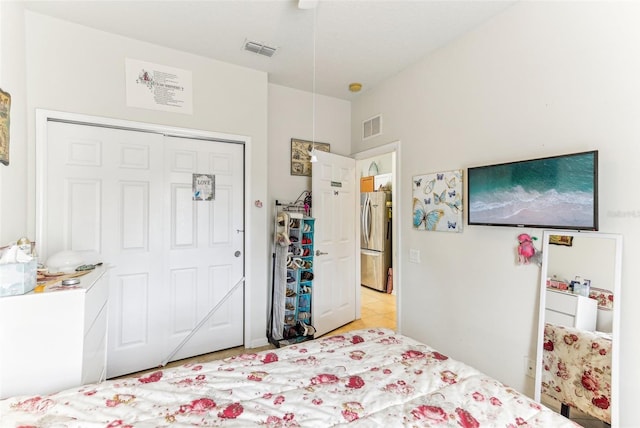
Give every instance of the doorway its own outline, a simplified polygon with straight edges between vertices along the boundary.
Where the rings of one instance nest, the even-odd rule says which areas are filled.
[[[384,284],[380,285],[378,280],[368,286],[360,285],[357,316],[367,327],[375,322],[391,329],[388,319],[395,320],[392,324],[395,331],[400,331],[399,314],[397,310],[400,290],[399,271],[398,251],[400,239],[398,232],[398,218],[401,205],[397,203],[399,196],[398,161],[399,142],[394,142],[377,148],[358,153],[354,156],[356,160],[356,169],[359,179],[366,177],[363,182],[372,181],[374,191],[385,191],[389,194],[390,204],[388,211],[390,218],[390,268],[384,278]],[[359,284],[363,284],[371,279],[365,280],[365,276],[372,277],[362,269],[370,269],[369,263],[365,257],[358,257]],[[358,233],[360,242],[362,239],[362,231],[359,227]],[[369,187],[362,190],[371,190]]]

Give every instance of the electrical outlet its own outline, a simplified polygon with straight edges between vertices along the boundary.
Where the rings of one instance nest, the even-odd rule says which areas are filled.
[[[414,249],[409,249],[409,262],[416,263],[420,263],[420,250]]]
[[[535,367],[536,369],[535,361],[527,356],[524,357],[525,365],[525,375],[531,378],[535,378]]]

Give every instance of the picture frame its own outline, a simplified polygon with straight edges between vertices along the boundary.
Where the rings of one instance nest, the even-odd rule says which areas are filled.
[[[10,116],[11,98],[10,94],[0,89],[0,163],[9,166],[10,149],[9,145],[10,141]]]
[[[559,235],[550,235],[549,238],[549,244],[567,246],[572,246],[573,236]]]
[[[449,232],[460,233],[463,229],[463,169],[453,170],[412,176],[412,192],[413,200],[412,221],[414,230]]]
[[[195,172],[192,176],[192,201],[211,201],[215,200],[215,175],[211,174],[195,174]]]
[[[330,152],[330,144],[326,143],[314,142],[295,138],[291,138],[291,169],[290,174],[293,176],[311,176],[311,165],[309,152],[314,148],[319,151]]]

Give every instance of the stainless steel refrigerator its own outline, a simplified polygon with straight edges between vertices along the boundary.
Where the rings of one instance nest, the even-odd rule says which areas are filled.
[[[361,230],[361,284],[380,291],[386,291],[388,270],[391,265],[391,220],[390,216],[391,208],[389,192],[367,192],[361,194],[361,214],[360,218]]]

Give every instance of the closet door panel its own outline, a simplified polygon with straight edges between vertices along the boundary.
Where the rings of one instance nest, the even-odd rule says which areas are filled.
[[[147,274],[134,274],[130,275],[119,275],[117,283],[109,297],[111,317],[112,322],[109,328],[111,340],[110,349],[124,350],[128,348],[139,348],[149,345],[150,336],[149,327],[149,313],[147,305],[139,305],[139,302],[147,301],[149,297],[149,279]]]
[[[244,273],[244,147],[240,144],[168,136],[158,133],[108,127],[49,121],[39,184],[39,236],[43,237],[37,248],[44,259],[61,250],[93,250],[110,269],[108,320],[108,378],[159,366],[166,359],[175,360],[243,344],[244,299],[241,279]],[[195,173],[215,176],[217,194],[214,200],[198,201],[193,198],[193,181]],[[193,331],[203,321],[201,330]]]
[[[212,247],[219,246],[223,247],[233,245],[233,235],[239,233],[233,227],[233,196],[232,189],[227,186],[220,186],[216,191],[216,203],[209,212],[209,231],[210,229],[209,246]]]
[[[192,200],[192,190],[191,185],[179,184],[171,183],[171,209],[170,213],[171,235],[171,240],[170,247],[175,250],[196,248],[196,235],[197,231],[196,224],[197,219]]]
[[[171,280],[172,307],[171,314],[172,318],[171,327],[171,332],[172,336],[187,334],[198,324],[196,305],[198,297],[197,288],[198,284],[197,269],[193,268],[173,269],[170,274]]]
[[[229,289],[229,284],[233,283],[233,265],[219,265],[215,266],[210,266],[208,270],[208,292],[206,298],[206,307],[211,308],[225,296]],[[233,323],[237,323],[237,312],[239,307],[237,298],[231,297],[232,304],[221,306],[217,312],[212,316],[207,327],[214,332],[217,329],[234,329]]]
[[[194,315],[191,329],[172,335],[169,343],[173,360],[241,345],[243,334],[243,285],[233,288],[244,275],[243,172],[243,150],[242,145],[174,137],[167,137],[165,144],[165,172],[166,188],[170,190],[168,214],[171,219],[171,237],[167,247],[167,266],[170,271],[187,270],[195,273],[193,278],[176,278],[174,290],[185,290],[186,297],[173,300],[170,304],[174,306],[171,313]],[[212,199],[198,198],[193,185],[202,175],[214,182]],[[173,322],[183,328],[182,323],[177,319]]]
[[[160,364],[165,347],[166,323],[162,306],[166,300],[163,296],[167,293],[162,272],[163,229],[163,135],[152,133],[50,121],[47,125],[47,138],[44,189],[45,226],[42,234],[47,256],[62,250],[95,251],[100,259],[110,268],[109,283],[108,329],[108,377],[129,373]]]
[[[122,208],[120,223],[122,224],[121,233],[121,250],[144,251],[149,249],[149,182],[120,182],[120,188],[121,204]]]
[[[63,242],[65,247],[80,250],[91,250],[99,252],[101,248],[101,205],[102,195],[101,180],[65,179],[65,193],[62,198],[66,202],[63,214]]]

